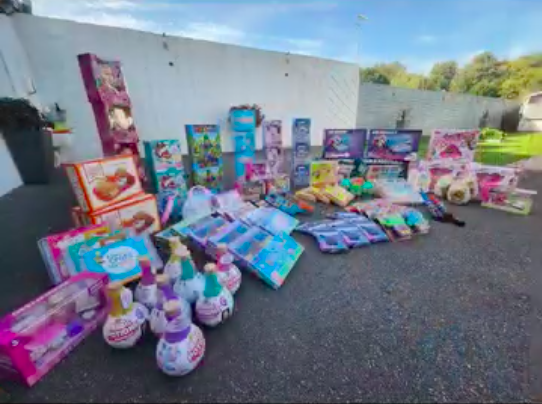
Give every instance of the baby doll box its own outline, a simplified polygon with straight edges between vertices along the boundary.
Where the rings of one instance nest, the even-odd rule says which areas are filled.
[[[73,190],[80,206],[84,212],[96,211],[113,205],[117,203],[143,193],[142,186],[138,175],[138,171],[134,157],[125,155],[87,161],[76,163],[66,164],[65,168]]]
[[[0,373],[2,377],[20,380],[31,387],[57,364],[104,320],[107,314],[107,303],[104,290],[109,280],[105,274],[83,273],[71,278],[0,320],[0,358],[1,362]]]

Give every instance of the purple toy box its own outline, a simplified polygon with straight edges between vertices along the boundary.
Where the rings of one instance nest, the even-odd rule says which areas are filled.
[[[351,159],[362,158],[364,151],[367,131],[364,129],[328,129],[324,131],[323,154],[323,159]]]
[[[0,373],[3,378],[12,378],[22,380],[29,386],[33,385],[47,373],[104,320],[107,314],[107,301],[105,295],[105,287],[108,281],[108,275],[85,272],[70,278],[51,290],[0,320]]]

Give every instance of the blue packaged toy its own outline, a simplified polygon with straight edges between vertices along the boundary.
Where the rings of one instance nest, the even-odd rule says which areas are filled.
[[[215,257],[217,256],[218,244],[225,244],[228,246],[248,231],[249,227],[243,223],[239,221],[235,221],[230,223],[229,223],[222,227],[214,234],[208,238],[207,243],[206,251],[210,256]]]
[[[316,240],[318,244],[320,251],[327,253],[337,253],[341,252],[348,251],[349,248],[342,234],[332,227],[324,227],[326,228],[315,229],[312,233]]]
[[[250,131],[246,132],[238,132],[234,133],[234,159],[235,175],[237,180],[242,179],[246,177],[246,168],[247,164],[254,163],[255,147],[255,135],[254,131]]]
[[[274,235],[281,234],[290,234],[296,227],[299,223],[299,221],[291,216],[273,207],[261,207],[251,212],[246,216],[246,220],[249,224],[261,227],[261,228]]]
[[[256,128],[256,112],[252,109],[231,109],[229,116],[230,125],[233,132],[241,132],[254,131]]]

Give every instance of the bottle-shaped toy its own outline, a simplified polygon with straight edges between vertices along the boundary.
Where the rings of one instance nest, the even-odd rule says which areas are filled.
[[[171,286],[169,277],[166,274],[156,275],[157,291],[157,301],[155,306],[151,312],[149,321],[151,330],[156,336],[161,336],[165,330],[167,323],[167,321],[163,306],[166,301],[173,300],[178,300],[183,315],[190,319],[192,315],[190,304],[183,299],[176,296]]]
[[[174,290],[177,295],[192,304],[196,302],[203,291],[204,283],[204,278],[201,273],[198,272],[192,259],[189,251],[186,248],[180,252],[181,269],[181,273],[174,286]]]
[[[182,310],[178,300],[171,300],[164,303],[164,311],[168,322],[164,333],[157,345],[156,355],[158,367],[165,373],[171,376],[183,376],[195,369],[202,359],[204,355],[206,343],[202,332],[199,327],[193,324],[191,320],[182,314]]]
[[[148,311],[143,305],[133,301],[133,296],[130,290],[126,288],[119,282],[115,282],[108,285],[108,295],[110,303],[110,311],[103,327],[103,335],[106,342],[114,348],[129,348],[135,345],[141,337],[143,333]]]
[[[220,282],[217,275],[217,265],[210,263],[205,265],[205,286],[202,294],[198,299],[196,305],[196,316],[199,322],[207,326],[214,327],[227,320],[233,314],[234,300],[232,295]]]
[[[181,260],[180,255],[187,249],[185,245],[181,243],[180,238],[178,237],[172,237],[169,242],[170,253],[171,253],[170,257],[164,268],[164,273],[168,275],[171,283],[174,283],[179,277],[181,273]]]
[[[217,273],[219,280],[228,290],[233,296],[237,291],[241,285],[242,277],[241,272],[238,267],[234,263],[234,256],[229,252],[226,244],[220,243],[217,247],[218,252]]]
[[[145,306],[150,310],[151,310],[155,307],[157,299],[157,287],[155,279],[155,276],[152,271],[151,261],[145,257],[139,258],[139,263],[142,272],[142,276],[140,281],[136,288],[135,293],[135,300]]]

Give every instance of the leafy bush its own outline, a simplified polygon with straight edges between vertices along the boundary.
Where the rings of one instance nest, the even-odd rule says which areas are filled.
[[[481,130],[480,139],[481,140],[483,141],[492,139],[495,140],[504,140],[506,137],[506,133],[498,129],[485,127]]]

